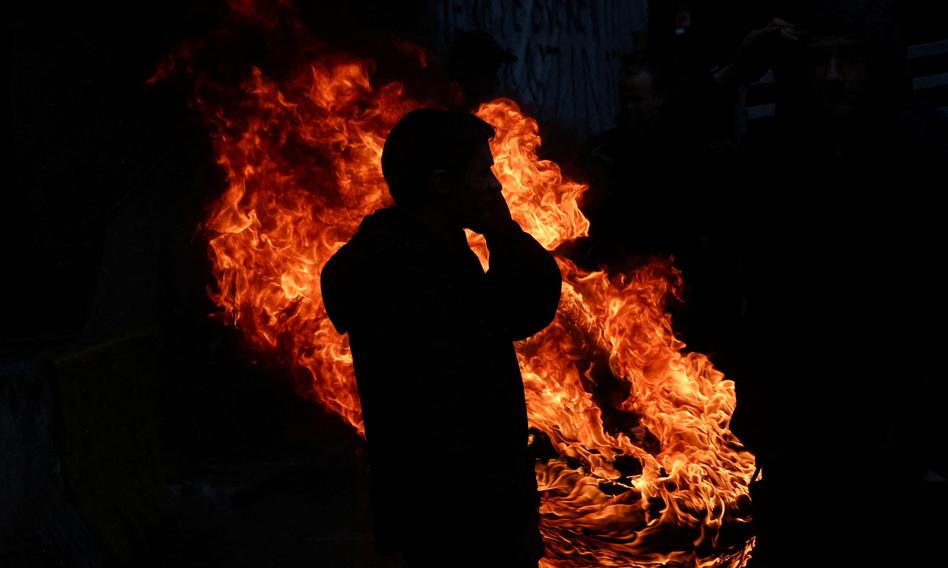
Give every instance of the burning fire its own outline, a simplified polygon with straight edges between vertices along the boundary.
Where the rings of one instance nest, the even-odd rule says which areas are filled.
[[[563,297],[555,322],[541,333],[517,345],[525,386],[533,443],[546,447],[547,458],[538,462],[536,472],[542,499],[542,529],[548,551],[542,566],[744,566],[752,551],[747,485],[754,471],[754,459],[727,428],[735,406],[735,387],[700,354],[683,352],[684,345],[674,336],[664,300],[678,291],[681,279],[669,262],[654,262],[627,274],[585,273],[566,258],[557,258],[564,276]],[[276,82],[256,68],[239,90],[215,104],[199,98],[198,106],[210,124],[218,162],[226,175],[227,191],[214,202],[205,224],[216,287],[210,292],[226,322],[237,327],[252,347],[285,363],[300,379],[300,392],[336,412],[362,433],[362,419],[347,339],[335,332],[325,313],[319,288],[321,267],[354,233],[363,216],[390,203],[379,164],[384,137],[403,114],[423,104],[407,96],[405,86],[395,82],[377,88],[370,83],[371,62],[348,56],[322,57],[292,77]],[[564,179],[557,165],[537,158],[540,139],[536,122],[522,113],[513,101],[502,99],[482,105],[476,113],[498,130],[492,144],[496,172],[516,220],[550,250],[585,234],[589,225],[576,204],[586,186]],[[483,245],[474,234],[470,242],[486,264]]]

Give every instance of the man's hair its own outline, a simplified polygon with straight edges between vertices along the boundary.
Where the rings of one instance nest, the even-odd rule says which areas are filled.
[[[479,145],[486,143],[493,138],[496,131],[488,124],[471,113],[424,108],[409,112],[392,129],[385,142],[381,159],[382,171],[390,192],[396,203],[400,205],[414,205],[423,200],[431,174],[440,169],[459,174],[473,158]]]

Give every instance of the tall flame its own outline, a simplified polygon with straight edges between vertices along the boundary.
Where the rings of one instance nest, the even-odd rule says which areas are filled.
[[[542,500],[542,530],[548,550],[542,566],[649,566],[667,564],[706,566],[744,566],[754,545],[750,536],[747,486],[755,461],[727,428],[735,406],[734,386],[701,354],[683,352],[684,345],[674,335],[664,301],[680,289],[679,273],[667,262],[654,262],[624,275],[583,271],[567,259],[557,257],[564,277],[563,296],[555,322],[541,333],[517,345],[535,444],[549,444],[549,457],[536,465]],[[361,433],[362,418],[347,340],[332,329],[321,301],[319,273],[325,261],[352,236],[363,216],[390,203],[379,164],[384,138],[401,116],[422,104],[408,97],[403,86],[395,82],[376,89],[370,82],[370,63],[348,55],[321,59],[279,84],[255,69],[240,91],[218,104],[197,101],[210,125],[218,162],[226,174],[228,189],[213,205],[205,224],[216,287],[210,292],[226,322],[237,327],[252,347],[285,363],[300,378],[300,392],[339,414]],[[476,113],[498,130],[491,144],[498,176],[515,219],[549,250],[585,234],[589,225],[576,204],[586,186],[564,179],[555,163],[538,159],[539,134],[536,122],[522,113],[513,101],[502,99],[482,105]],[[472,234],[471,245],[487,263],[484,244]]]

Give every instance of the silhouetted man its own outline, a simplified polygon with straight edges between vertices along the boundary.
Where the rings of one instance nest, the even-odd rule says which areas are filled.
[[[340,333],[348,333],[363,410],[370,464],[377,547],[382,552],[401,552],[412,566],[534,566],[543,553],[538,528],[538,499],[533,464],[527,453],[527,422],[522,379],[512,342],[536,333],[552,321],[560,297],[561,277],[553,257],[513,221],[491,167],[493,162],[488,142],[495,135],[491,126],[469,113],[422,109],[407,114],[390,133],[383,150],[382,169],[396,205],[366,217],[355,236],[327,264],[322,274],[323,297],[330,318]],[[485,273],[465,240],[465,227],[485,235],[490,252],[490,269]]]

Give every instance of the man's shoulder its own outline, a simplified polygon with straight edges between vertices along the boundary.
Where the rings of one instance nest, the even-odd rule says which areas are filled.
[[[345,332],[358,323],[365,311],[396,303],[410,290],[419,291],[438,284],[438,269],[423,241],[417,238],[396,212],[381,210],[365,217],[354,236],[334,254],[323,268],[321,275],[322,295],[328,314],[339,331]]]
[[[354,261],[377,263],[385,263],[396,257],[400,257],[420,247],[420,243],[401,213],[392,208],[379,210],[364,217],[356,232],[337,254],[349,257]]]
[[[460,257],[465,251],[441,242],[416,220],[394,208],[378,210],[364,219],[355,235],[334,256],[338,265],[346,266],[349,274],[381,282],[388,288],[396,288],[402,285],[418,285],[419,281],[430,280],[431,286],[454,273],[452,269],[460,264]]]

